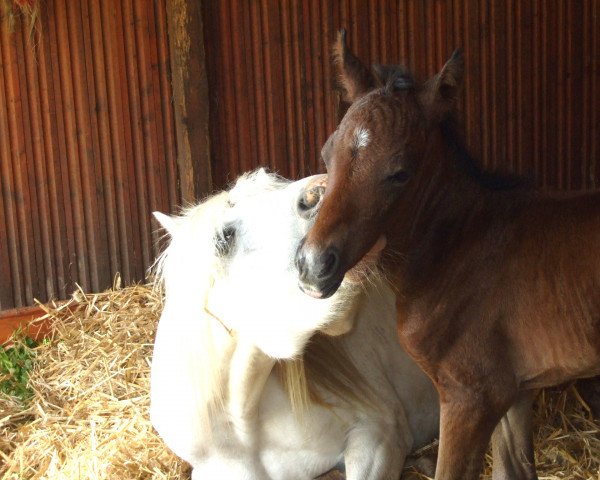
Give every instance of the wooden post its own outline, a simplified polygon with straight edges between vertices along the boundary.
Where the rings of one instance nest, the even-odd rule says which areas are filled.
[[[176,130],[177,152],[177,161],[182,201],[186,204],[203,197],[211,192],[212,186],[209,128],[208,86],[206,73],[203,29],[200,0],[166,0],[172,85]]]

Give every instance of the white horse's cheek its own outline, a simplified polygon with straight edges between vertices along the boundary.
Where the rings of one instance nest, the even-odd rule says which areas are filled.
[[[254,327],[250,333],[255,339],[256,345],[269,356],[280,359],[293,358],[301,354],[311,336],[326,323],[329,313],[329,305],[324,301],[307,298],[311,302],[305,302],[301,296],[300,301],[294,302],[294,296],[280,298],[284,304],[287,299],[287,308],[279,307],[269,312],[271,318],[263,316],[262,321],[254,322]],[[309,308],[304,304],[308,303]],[[320,305],[315,302],[320,302]]]
[[[282,359],[296,357],[301,353],[310,337],[332,317],[332,302],[328,300],[315,300],[305,295],[300,291],[291,275],[271,274],[269,283],[247,282],[242,275],[232,275],[230,280],[222,284],[219,292],[211,293],[210,310],[214,313],[221,312],[228,327],[254,342],[265,354],[275,358]],[[264,291],[264,285],[270,285],[268,294]],[[226,292],[236,292],[235,296],[228,296]]]

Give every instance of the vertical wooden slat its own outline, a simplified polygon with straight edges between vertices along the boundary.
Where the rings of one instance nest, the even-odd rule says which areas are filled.
[[[592,47],[591,52],[590,71],[592,72],[590,90],[590,103],[597,106],[600,101],[600,77],[597,73],[599,69],[598,64],[598,59],[600,56],[600,45],[596,42],[591,42]],[[587,129],[591,154],[591,159],[596,159],[600,154],[600,147],[596,141],[600,134],[600,114],[599,109],[591,109],[590,114],[589,129]],[[600,4],[593,1],[592,5],[590,18],[589,22],[591,27],[590,32],[592,37],[600,28]],[[587,174],[591,185],[596,188],[600,183],[600,167],[590,162]]]
[[[139,174],[138,187],[138,200],[140,224],[138,233],[142,241],[142,265],[147,266],[151,264],[152,241],[148,224],[142,220],[149,217],[152,210],[152,205],[157,197],[157,192],[153,181],[148,180],[153,177],[151,173],[152,166],[149,160],[157,158],[157,152],[153,147],[153,141],[156,137],[152,132],[152,126],[154,122],[150,108],[153,91],[153,85],[149,80],[150,73],[149,62],[151,54],[148,50],[145,30],[149,27],[148,9],[138,2],[133,2],[132,8],[133,12],[132,20],[142,28],[132,28],[132,43],[136,52],[145,52],[144,56],[136,54],[137,64],[137,80],[140,117],[143,121],[138,126],[141,143],[140,144],[141,154],[138,169]]]
[[[18,250],[15,254],[19,260],[15,264],[15,268],[20,270],[17,279],[21,281],[25,298],[31,298],[33,294],[33,283],[35,276],[35,256],[36,248],[31,215],[32,204],[29,186],[27,182],[28,176],[27,168],[28,156],[23,119],[26,107],[22,95],[26,88],[21,82],[23,72],[18,63],[19,59],[18,51],[20,46],[17,37],[11,37],[8,29],[4,29],[2,41],[4,45],[3,54],[5,90],[5,94],[7,109],[7,122],[8,132],[4,134],[10,145],[10,156],[3,160],[10,164],[8,174],[11,184],[10,196],[12,197],[14,212],[12,230]]]
[[[44,81],[47,88],[47,95],[44,106],[46,114],[45,118],[46,124],[51,127],[46,130],[51,138],[47,149],[51,154],[48,164],[49,178],[53,191],[53,198],[56,211],[53,217],[53,229],[56,239],[61,245],[61,249],[56,251],[56,260],[59,267],[59,297],[64,298],[75,285],[74,279],[78,278],[76,264],[75,237],[73,223],[73,212],[69,187],[69,182],[64,121],[64,107],[59,67],[58,40],[56,26],[57,20],[54,7],[54,2],[48,2],[47,8],[42,16],[43,46],[40,50],[41,57],[46,59]]]
[[[236,128],[231,139],[232,144],[246,146],[238,150],[236,167],[241,170],[247,170],[252,168],[252,161],[256,159],[253,144],[257,136],[255,127],[251,128],[254,116],[253,90],[255,79],[249,75],[252,70],[248,68],[248,63],[252,63],[252,57],[251,50],[247,48],[245,24],[249,23],[244,19],[248,14],[231,17],[228,27],[231,31],[244,32],[238,36],[232,36],[228,58],[232,69],[237,68],[247,75],[236,75],[226,80],[232,82],[231,86],[233,90],[233,98],[235,98],[235,109],[230,110],[230,115],[234,115],[239,121],[232,124],[248,125],[249,128]],[[249,101],[238,101],[245,97]]]
[[[212,187],[212,174],[210,158],[210,144],[208,134],[208,122],[209,108],[207,84],[207,72],[205,68],[204,27],[199,2],[190,0],[166,0],[168,30],[170,39],[169,44],[171,59],[171,75],[173,87],[173,96],[177,143],[177,164],[182,190],[182,200],[187,203],[209,193]],[[211,17],[208,25],[218,22],[218,18]],[[226,82],[233,78],[230,74],[221,78]],[[224,42],[228,42],[228,37],[224,37]]]
[[[313,174],[318,172],[319,165],[318,160],[321,146],[326,141],[325,104],[331,95],[331,91],[326,92],[325,88],[323,63],[329,61],[329,58],[323,58],[321,55],[322,50],[321,43],[325,41],[326,36],[321,31],[321,24],[320,19],[322,15],[322,8],[326,8],[326,5],[322,5],[318,0],[312,0],[309,4],[309,11],[310,47],[310,58],[312,62],[312,70],[313,74],[312,83],[312,94],[313,114],[312,127],[314,130],[314,143],[310,146],[309,151],[308,163],[311,167],[309,173]]]
[[[82,246],[86,261],[86,270],[89,270],[88,282],[83,285],[86,290],[99,291],[102,279],[104,284],[109,281],[106,267],[108,263],[101,253],[106,251],[105,222],[100,221],[103,214],[103,204],[97,200],[102,198],[102,183],[96,184],[97,178],[101,178],[100,165],[96,158],[97,146],[97,138],[94,142],[93,134],[96,130],[96,122],[95,115],[91,114],[88,101],[95,105],[95,92],[93,86],[93,70],[91,66],[92,53],[89,43],[89,36],[84,31],[84,1],[67,8],[68,41],[70,46],[70,70],[74,111],[73,124],[77,153],[73,163],[77,163],[79,180],[81,187],[79,200],[82,204],[82,218],[78,229],[84,232],[85,242]]]
[[[157,32],[158,64],[157,66],[160,83],[160,89],[159,96],[162,115],[160,133],[162,136],[162,143],[164,146],[164,161],[166,172],[168,195],[167,204],[172,207],[181,203],[180,193],[178,187],[178,177],[176,167],[176,154],[174,117],[173,106],[171,100],[172,95],[171,82],[171,77],[169,65],[169,46],[167,30],[167,26],[166,7],[165,2],[153,2],[156,14],[155,25]],[[209,151],[205,153],[208,160],[210,159]]]
[[[112,150],[110,117],[107,81],[108,74],[102,34],[103,23],[102,14],[98,2],[91,0],[87,1],[87,10],[89,19],[88,24],[90,35],[91,65],[88,65],[89,72],[93,72],[93,84],[87,88],[93,89],[94,95],[93,102],[90,97],[90,112],[95,118],[95,140],[97,147],[99,161],[97,162],[100,172],[95,181],[102,183],[104,194],[103,198],[104,202],[107,242],[109,257],[104,260],[105,268],[102,283],[104,284],[118,272],[119,268],[120,247],[118,233],[116,209],[117,201],[115,187],[114,169],[112,163],[113,150]]]
[[[0,180],[2,189],[3,205],[3,214],[4,240],[6,256],[2,257],[1,270],[12,282],[3,282],[2,295],[4,302],[1,308],[9,308],[14,305],[22,305],[24,298],[24,290],[22,269],[20,263],[20,254],[17,227],[16,211],[17,195],[15,191],[15,184],[12,173],[12,151],[10,138],[8,98],[10,97],[7,91],[7,80],[11,73],[8,69],[9,66],[7,62],[9,45],[9,36],[8,25],[2,24],[0,28],[0,71],[2,84],[0,90],[0,140],[0,153],[2,160],[0,167]]]
[[[81,286],[85,289],[90,289],[90,271],[88,262],[85,223],[85,209],[81,170],[84,162],[79,161],[80,151],[78,147],[81,133],[77,126],[77,116],[74,91],[76,83],[81,80],[72,64],[72,50],[78,48],[69,39],[69,28],[74,28],[68,21],[68,12],[72,11],[65,3],[59,1],[55,3],[54,15],[61,20],[56,22],[57,46],[57,59],[60,85],[62,92],[62,99],[64,130],[64,138],[66,146],[66,163],[68,174],[63,176],[64,180],[63,184],[65,193],[70,196],[70,210],[73,216],[72,222],[75,242],[74,269]]]
[[[40,107],[42,103],[40,97],[43,93],[40,85],[36,59],[29,55],[22,55],[25,63],[30,117],[30,126],[29,131],[31,132],[33,173],[36,181],[31,186],[37,195],[37,203],[34,207],[37,212],[47,212],[50,202],[48,174],[44,140],[50,134],[44,128]],[[38,218],[37,224],[39,224],[41,239],[41,243],[36,250],[37,256],[43,260],[43,269],[38,261],[37,276],[39,280],[35,295],[45,290],[49,296],[53,297],[57,295],[56,275],[54,259],[54,243],[50,223]],[[30,45],[35,39],[23,38],[24,43]],[[43,274],[38,274],[42,270]]]
[[[305,112],[305,93],[307,75],[303,58],[303,52],[305,47],[303,21],[304,14],[302,6],[304,2],[296,1],[292,11],[291,19],[292,25],[292,53],[294,60],[294,102],[296,114],[295,121],[296,129],[294,130],[296,137],[298,165],[297,169],[299,176],[306,176],[310,168],[307,159],[308,133],[308,127]]]
[[[134,265],[132,273],[136,279],[143,275],[143,253],[149,246],[149,238],[142,230],[140,222],[142,217],[147,213],[147,194],[144,179],[145,174],[143,133],[140,127],[142,115],[139,80],[138,57],[136,48],[134,27],[139,19],[134,16],[133,0],[122,0],[121,5],[121,20],[124,44],[124,52],[126,61],[123,79],[127,89],[127,96],[131,113],[128,117],[129,122],[130,139],[133,152],[131,167],[129,171],[130,179],[130,196],[131,222],[132,230],[130,254],[132,256]]]
[[[298,146],[295,137],[296,127],[294,96],[295,92],[294,87],[294,53],[293,48],[290,48],[289,54],[283,56],[283,81],[285,101],[285,119],[287,127],[285,132],[286,136],[286,142],[288,146],[288,154],[291,160],[288,162],[289,174],[293,178],[298,177]],[[293,44],[292,37],[292,28],[290,19],[292,7],[291,2],[282,2],[280,13],[280,21],[282,29],[282,42],[284,46]]]
[[[131,224],[128,220],[131,216],[129,208],[130,203],[128,194],[130,186],[128,171],[132,162],[125,163],[117,160],[123,158],[132,158],[131,143],[128,138],[129,134],[128,124],[124,113],[128,111],[128,106],[126,102],[127,92],[122,87],[123,83],[121,79],[123,72],[121,67],[125,59],[123,53],[123,43],[120,26],[118,9],[106,2],[100,2],[100,11],[103,53],[105,60],[106,82],[108,109],[108,121],[110,128],[111,165],[107,167],[107,171],[112,171],[114,176],[116,227],[115,233],[118,239],[119,249],[118,258],[122,266],[121,271],[123,279],[127,282],[134,278],[131,267],[133,260],[130,256],[130,247],[128,239],[132,237]]]

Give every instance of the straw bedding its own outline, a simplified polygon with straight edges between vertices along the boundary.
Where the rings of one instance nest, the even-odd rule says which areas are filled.
[[[34,392],[34,398],[30,407],[24,412],[18,402],[6,398],[0,399],[0,451],[4,459],[0,472],[3,479],[41,478],[46,479],[177,479],[188,477],[188,468],[169,451],[154,432],[148,419],[149,401],[149,367],[155,330],[161,310],[161,297],[146,286],[133,286],[92,295],[77,291],[70,302],[57,308],[48,308],[46,316],[53,320],[53,340],[37,348],[36,365],[30,377],[30,385]]]
[[[5,479],[189,479],[189,468],[168,450],[154,432],[148,418],[150,360],[155,329],[161,310],[161,296],[145,285],[122,288],[116,285],[113,290],[100,294],[86,294],[78,290],[68,304],[47,307],[46,317],[54,321],[52,340],[37,347],[36,364],[30,378],[30,386],[34,392],[33,402],[26,409],[15,399],[0,396],[0,478]],[[590,412],[573,387],[544,392],[538,400],[536,412],[536,454],[540,479],[600,479],[600,425],[592,420]],[[427,478],[408,471],[409,478]],[[488,465],[486,478],[490,478]]]

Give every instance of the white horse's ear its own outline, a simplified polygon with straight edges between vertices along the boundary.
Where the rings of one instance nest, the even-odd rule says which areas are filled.
[[[159,223],[170,235],[174,235],[177,228],[177,224],[175,218],[162,213],[157,211],[152,213],[155,218]]]
[[[267,171],[264,167],[261,167],[256,170],[256,176],[262,181],[263,181],[269,178],[269,175]]]

